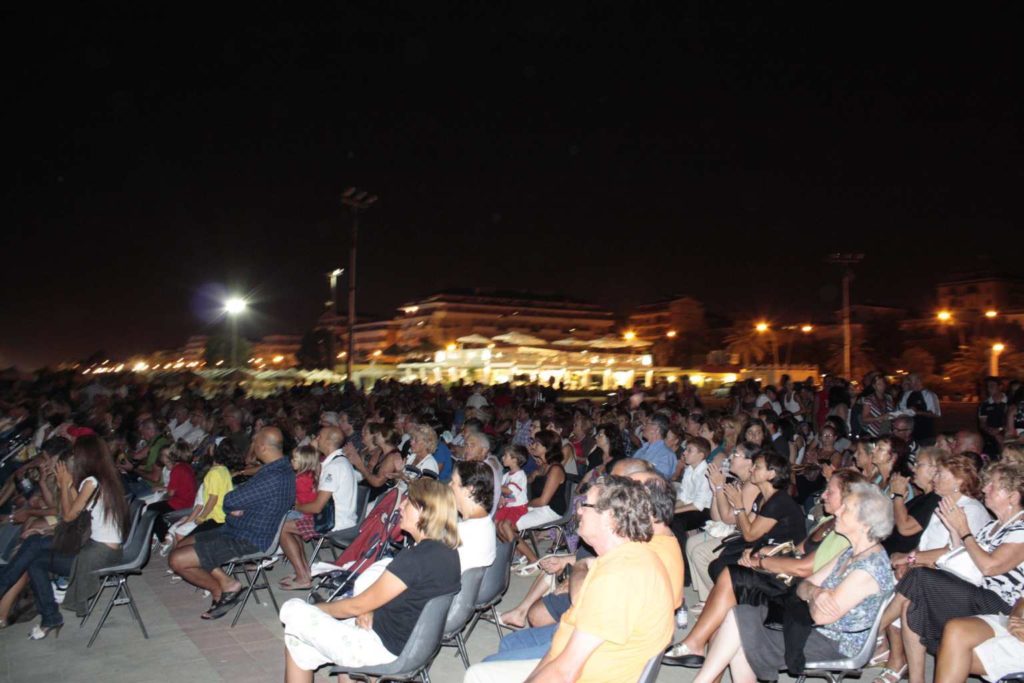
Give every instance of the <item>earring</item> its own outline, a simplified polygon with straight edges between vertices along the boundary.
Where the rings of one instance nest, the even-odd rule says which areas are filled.
[[[954,493],[959,493],[959,488],[956,488],[956,486],[953,490]]]

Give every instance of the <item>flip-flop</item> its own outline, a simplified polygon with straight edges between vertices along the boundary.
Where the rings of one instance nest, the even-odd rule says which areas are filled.
[[[241,589],[223,593],[220,599],[212,608],[202,615],[202,618],[208,620],[219,619],[229,612],[234,605],[240,600],[242,591]]]
[[[290,583],[297,578],[294,574],[283,578],[279,582],[279,586],[284,587],[286,583]]]
[[[523,630],[526,626],[515,625],[509,624],[503,620],[503,614],[499,614],[497,622],[499,626],[512,631]]]

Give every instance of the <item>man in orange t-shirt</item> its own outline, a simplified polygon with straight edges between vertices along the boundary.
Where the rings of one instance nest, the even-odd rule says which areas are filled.
[[[588,490],[586,502],[580,505],[580,535],[597,553],[573,605],[562,618],[547,654],[540,660],[497,661],[475,665],[466,672],[465,683],[482,683],[487,681],[576,680],[586,683],[618,683],[637,679],[648,661],[663,651],[670,641],[674,631],[673,613],[676,602],[672,584],[664,565],[649,545],[653,532],[651,498],[642,484],[626,478],[606,475]]]

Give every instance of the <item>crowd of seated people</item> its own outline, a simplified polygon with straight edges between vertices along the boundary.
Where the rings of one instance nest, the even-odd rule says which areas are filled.
[[[293,599],[282,608],[289,680],[308,680],[322,664],[380,664],[399,655],[423,606],[430,598],[457,590],[460,572],[494,563],[497,542],[514,541],[522,574],[540,573],[523,602],[504,608],[499,621],[512,630],[495,653],[466,672],[470,681],[557,677],[590,681],[635,679],[649,658],[664,651],[666,664],[699,669],[698,680],[715,680],[728,668],[733,680],[773,679],[808,660],[846,656],[865,647],[861,635],[882,614],[871,664],[883,668],[876,681],[924,681],[926,654],[934,655],[936,680],[959,681],[974,673],[995,680],[1021,660],[1024,630],[1024,458],[1016,448],[1018,395],[998,414],[998,385],[979,411],[979,432],[938,433],[939,402],[913,377],[897,387],[873,372],[860,396],[835,377],[819,389],[785,378],[778,388],[738,382],[723,410],[708,410],[687,383],[621,391],[603,401],[558,401],[554,386],[439,386],[381,381],[366,393],[349,386],[297,388],[259,399],[236,393],[206,397],[197,388],[48,375],[4,394],[0,438],[26,433],[29,447],[0,466],[0,558],[0,629],[37,611],[33,639],[59,633],[61,608],[81,614],[99,586],[91,571],[118,561],[130,527],[128,501],[136,496],[160,513],[155,535],[175,576],[208,592],[211,604],[199,617],[216,620],[236,608],[243,586],[223,569],[235,557],[268,552],[280,528],[279,552],[291,567],[279,586],[304,593],[314,585],[304,544],[358,523],[359,486],[370,501],[397,500],[402,541],[365,569],[340,600],[315,604]],[[524,533],[570,514],[574,552],[538,557]],[[56,526],[71,523],[87,510],[92,530],[79,548],[54,547]],[[698,601],[684,605],[684,583],[692,586]],[[579,482],[574,500],[565,496],[569,482]]]

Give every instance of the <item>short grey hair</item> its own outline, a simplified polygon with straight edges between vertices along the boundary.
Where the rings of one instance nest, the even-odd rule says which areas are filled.
[[[484,448],[486,453],[490,455],[491,449],[491,441],[488,435],[482,432],[474,431],[470,431],[465,438],[466,441],[472,440],[477,442],[480,446]]]
[[[866,527],[868,536],[875,541],[880,541],[889,537],[893,531],[894,523],[894,515],[892,501],[873,484],[867,483],[857,483],[851,485],[847,494],[844,498],[844,505],[855,501],[858,521]]]

